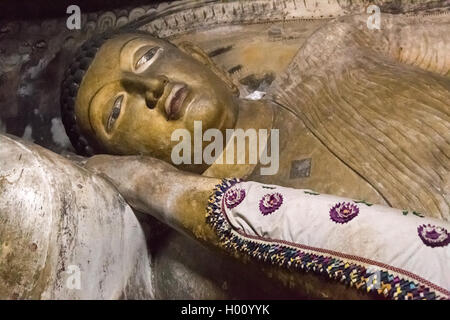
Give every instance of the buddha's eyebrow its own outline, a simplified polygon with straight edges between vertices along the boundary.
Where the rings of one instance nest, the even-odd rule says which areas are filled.
[[[137,39],[140,37],[136,36],[138,37],[135,37],[126,41],[121,47],[119,51],[119,60],[120,58],[120,54],[121,56],[122,52],[127,45],[132,41]]]

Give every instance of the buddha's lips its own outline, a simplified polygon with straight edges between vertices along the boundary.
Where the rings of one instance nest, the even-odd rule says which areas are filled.
[[[174,85],[166,100],[164,105],[166,113],[168,117],[168,120],[176,119],[176,118],[179,114],[182,108],[182,105],[187,95],[188,91],[186,85],[177,84],[175,85]]]

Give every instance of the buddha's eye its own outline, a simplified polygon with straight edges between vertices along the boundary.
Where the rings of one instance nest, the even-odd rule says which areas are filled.
[[[142,71],[144,70],[156,60],[163,50],[161,47],[152,47],[143,54],[137,61],[135,65],[135,69],[137,72]]]
[[[110,132],[115,122],[119,116],[121,111],[122,103],[123,99],[123,95],[119,95],[115,100],[110,114],[107,122],[107,126],[106,128],[107,132]]]

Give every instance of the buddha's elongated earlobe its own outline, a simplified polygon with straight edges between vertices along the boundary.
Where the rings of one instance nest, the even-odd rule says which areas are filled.
[[[239,91],[238,87],[234,84],[232,80],[227,74],[227,73],[217,66],[212,60],[202,49],[195,45],[190,42],[183,42],[179,44],[178,43],[177,47],[184,52],[188,54],[209,68],[223,81],[224,81],[233,93],[234,95],[239,96]]]

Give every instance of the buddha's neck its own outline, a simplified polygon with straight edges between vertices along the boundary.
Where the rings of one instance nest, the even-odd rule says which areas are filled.
[[[239,103],[239,111],[237,120],[234,129],[242,129],[244,132],[250,129],[256,130],[256,134],[258,135],[259,130],[263,129],[267,130],[268,138],[273,124],[274,112],[272,105],[264,100],[246,100],[242,99]],[[223,155],[227,154],[227,150],[230,148],[235,148],[234,151],[235,159],[232,164],[214,162],[202,175],[220,178],[231,177],[229,176],[244,178],[250,175],[258,163],[249,163],[249,146],[247,142],[245,144],[246,160],[244,164],[237,164],[237,148],[235,139],[230,139],[223,150]],[[267,144],[267,140],[262,142],[264,146]],[[259,150],[259,146],[256,146],[256,150]],[[259,141],[256,142],[260,145]]]

